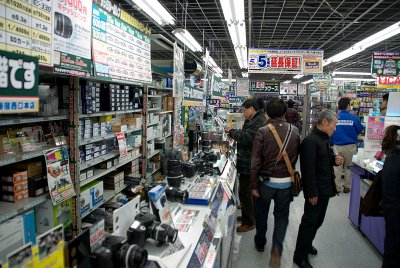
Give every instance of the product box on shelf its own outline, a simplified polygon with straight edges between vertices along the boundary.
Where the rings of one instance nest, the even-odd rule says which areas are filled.
[[[1,188],[0,186],[1,192],[9,192],[7,193],[19,192],[28,189],[28,180],[24,180],[17,183],[1,183]]]
[[[27,171],[27,176],[28,178],[43,174],[42,173],[43,165],[42,166],[42,161],[23,161],[25,162],[20,162],[13,164],[13,168],[16,170]]]
[[[27,171],[20,171],[12,172],[12,170],[10,175],[2,175],[1,178],[1,182],[16,183],[20,182],[24,180],[27,180]]]
[[[174,105],[174,101],[173,97],[166,97],[167,99],[167,110],[169,111],[173,110]]]
[[[28,178],[28,185],[29,197],[36,197],[47,192],[48,192],[48,186],[46,177],[40,175],[34,177]]]
[[[113,165],[113,161],[111,160],[107,160],[107,161],[100,163],[99,168],[104,169],[108,169],[112,167]]]
[[[89,179],[93,177],[94,175],[94,168],[89,168],[91,169],[87,169],[86,172],[87,176],[86,174],[87,179]]]
[[[72,222],[72,199],[68,199],[60,204],[53,207],[52,201],[48,200],[45,202],[35,207],[36,221],[37,233],[41,233],[45,232],[58,225],[61,224],[65,227],[69,226]]]
[[[111,127],[112,132],[126,132],[127,130],[127,125],[112,125],[112,129]]]
[[[90,188],[82,189],[82,190],[80,194],[80,215],[83,216],[87,214],[90,210],[92,207],[92,203],[91,199]]]
[[[104,190],[103,181],[95,181],[91,186],[90,191],[91,197],[91,201],[92,207],[98,206],[99,204],[103,202],[104,196]]]
[[[24,230],[24,224],[22,216],[18,216],[4,222],[0,224],[0,262],[5,264],[6,260],[6,256],[13,251],[25,244],[24,237],[25,237]]]
[[[121,181],[125,180],[124,179],[124,172],[116,171],[114,172],[113,172],[105,176],[104,181],[104,182],[108,182],[115,183]]]
[[[0,194],[1,196],[1,200],[3,201],[12,202],[16,203],[24,200],[28,198],[29,197],[29,193],[27,189],[24,190],[16,192],[3,192]]]

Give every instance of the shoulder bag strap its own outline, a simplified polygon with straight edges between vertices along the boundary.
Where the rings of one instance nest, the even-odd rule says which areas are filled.
[[[285,149],[288,143],[288,138],[289,140],[290,134],[286,135],[285,142],[285,147],[275,128],[272,124],[268,124],[268,128],[270,129],[274,136],[280,148],[281,152],[286,164],[288,170],[291,176],[293,182],[294,175],[294,171],[287,154]],[[290,132],[291,134],[291,126],[289,123],[289,128],[288,133]]]

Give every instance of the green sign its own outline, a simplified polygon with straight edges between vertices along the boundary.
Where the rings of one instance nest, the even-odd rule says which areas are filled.
[[[2,51],[0,51],[0,113],[17,113],[38,112],[39,108],[38,85],[38,58],[30,56],[19,54]]]
[[[391,76],[400,76],[400,52],[382,51],[374,51],[372,57],[371,72],[373,77],[386,76],[384,77]]]
[[[222,89],[223,87],[221,78],[214,75],[213,77],[212,90],[212,96],[217,97],[222,97],[223,95]]]
[[[184,92],[184,101],[195,101],[202,102],[204,97],[204,90],[193,87],[188,84],[185,83]]]
[[[251,81],[250,84],[250,88],[249,90],[251,94],[255,92],[276,93],[279,93],[280,87],[280,83],[278,82],[260,81]]]

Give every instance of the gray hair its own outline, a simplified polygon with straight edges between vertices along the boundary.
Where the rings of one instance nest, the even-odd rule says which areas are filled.
[[[317,124],[320,126],[325,118],[328,122],[329,123],[333,122],[335,118],[338,118],[337,114],[335,113],[331,110],[326,109],[324,110],[318,114],[317,120]]]

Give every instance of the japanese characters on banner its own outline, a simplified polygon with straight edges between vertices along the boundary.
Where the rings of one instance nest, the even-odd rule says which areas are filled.
[[[366,130],[367,138],[371,140],[382,140],[384,135],[385,123],[385,117],[383,116],[369,116],[368,119],[367,129]]]
[[[39,58],[39,63],[43,65],[51,66],[52,62],[51,58],[52,50],[52,9],[51,2],[47,0],[24,1],[20,0],[8,1],[0,0],[0,50],[21,54],[34,56]]]
[[[378,88],[395,89],[400,89],[400,77],[377,77],[377,86]]]
[[[80,76],[90,76],[91,70],[91,30],[92,4],[92,0],[79,0],[73,1],[58,0],[52,1],[53,27],[53,54],[54,72]]]
[[[374,51],[372,57],[371,72],[373,77],[388,76],[400,76],[400,52],[390,51]]]
[[[93,0],[93,24],[92,31],[93,59],[95,76],[104,79],[114,81],[134,81],[151,83],[152,79],[151,70],[151,60],[149,31],[146,27],[120,8],[118,4],[110,1]],[[146,33],[140,31],[145,29]]]
[[[245,97],[249,96],[249,79],[247,78],[237,78],[236,81],[236,96],[241,96]]]
[[[248,73],[266,73],[289,74],[318,74],[323,72],[323,50],[309,50],[287,49],[276,49],[254,48],[249,48],[249,56]]]
[[[184,68],[184,58],[183,51],[180,47],[179,49],[177,42],[175,42],[174,45],[174,57],[173,86],[173,97],[184,97],[184,90],[186,90],[186,86],[184,82],[185,77]]]
[[[215,97],[222,97],[223,95],[223,85],[222,85],[223,83],[220,77],[218,77],[214,74],[212,79],[211,92],[212,93],[211,95]]]
[[[63,146],[52,149],[44,151],[45,158],[46,162],[46,166],[48,185],[51,198],[53,205],[56,205],[74,196],[75,196],[75,191],[71,180],[69,164],[69,157],[68,150],[67,146]]]
[[[306,86],[303,84],[299,83],[298,86],[298,95],[306,95]]]
[[[279,95],[280,84],[281,83],[277,82],[259,81],[251,81],[250,84],[250,94],[254,94],[255,92],[274,93],[278,93]]]
[[[189,84],[185,84],[184,91],[184,101],[183,106],[202,106],[203,104],[204,93],[203,89],[199,89],[191,86]]]
[[[123,132],[119,132],[117,133],[116,134],[117,139],[120,155],[120,157],[124,157],[123,158],[127,156],[127,148],[125,134]]]
[[[297,84],[291,83],[280,83],[280,95],[297,95]]]
[[[325,90],[329,88],[333,80],[332,76],[330,73],[326,73],[324,74],[318,75],[314,75],[313,78],[313,82],[317,90]]]
[[[38,59],[35,57],[19,54],[0,51],[0,114],[9,113],[18,113],[39,112],[38,82]]]

